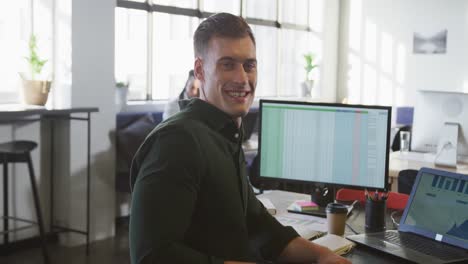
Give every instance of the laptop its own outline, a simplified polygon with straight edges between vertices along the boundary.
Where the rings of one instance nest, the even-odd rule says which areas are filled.
[[[418,263],[446,263],[459,262],[468,263],[468,175],[454,173],[427,168],[423,168],[419,171],[399,225],[399,230],[388,230],[383,232],[352,235],[347,238],[357,243]]]

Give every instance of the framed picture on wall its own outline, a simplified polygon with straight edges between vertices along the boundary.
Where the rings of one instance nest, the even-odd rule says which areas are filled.
[[[445,54],[447,49],[447,35],[448,31],[449,30],[445,29],[431,34],[416,32],[413,33],[413,54]]]

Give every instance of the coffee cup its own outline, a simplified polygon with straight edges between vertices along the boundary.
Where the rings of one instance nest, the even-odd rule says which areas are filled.
[[[347,213],[348,211],[346,206],[342,204],[338,203],[329,203],[326,208],[326,212],[328,225],[328,233],[330,234],[334,234],[339,236],[343,236],[344,234],[346,221],[347,217]]]

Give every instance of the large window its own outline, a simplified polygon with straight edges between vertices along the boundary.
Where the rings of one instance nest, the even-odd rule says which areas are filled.
[[[33,1],[31,0],[17,0],[13,1],[0,1],[0,75],[1,79],[0,92],[0,103],[16,103],[20,101],[21,87],[21,79],[19,73],[24,73],[27,77],[29,70],[25,57],[29,57],[28,43],[31,33],[35,34],[37,41],[37,52],[41,59],[48,59],[43,70],[44,78],[51,78],[52,66],[52,15],[50,10],[54,0]]]
[[[258,81],[256,95],[262,97],[295,97],[300,95],[300,84],[305,77],[303,54],[310,52],[317,54],[319,61],[322,49],[322,38],[321,17],[324,0],[227,0],[223,1],[213,0],[166,0],[130,1],[118,0],[116,11],[116,79],[130,82],[129,100],[166,100],[179,94],[185,83],[188,71],[193,68],[193,34],[199,24],[203,19],[216,12],[227,12],[243,16],[253,29],[257,41]],[[315,72],[316,80],[321,75]]]

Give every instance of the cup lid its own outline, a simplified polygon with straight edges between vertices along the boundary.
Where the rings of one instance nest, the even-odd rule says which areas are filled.
[[[329,203],[326,208],[326,212],[329,213],[347,213],[348,211],[347,206],[339,203]]]

